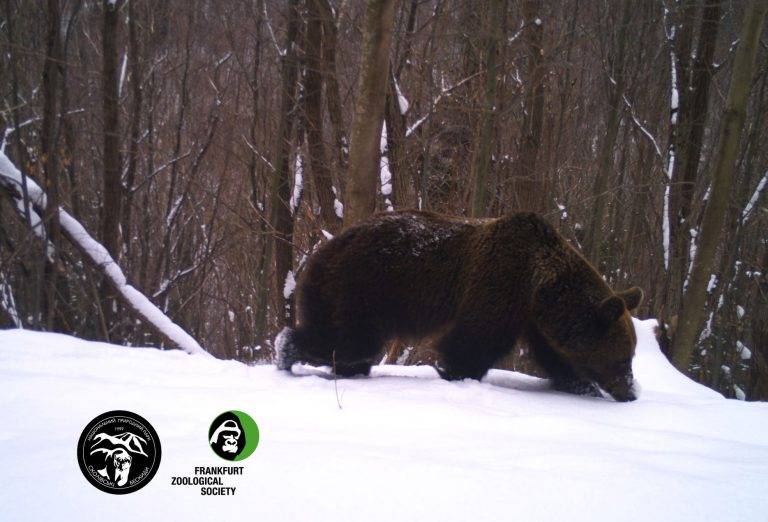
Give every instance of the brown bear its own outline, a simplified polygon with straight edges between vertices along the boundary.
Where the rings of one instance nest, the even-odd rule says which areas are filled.
[[[601,388],[618,401],[635,400],[631,365],[637,337],[628,311],[638,307],[643,292],[635,287],[620,293],[613,292],[592,265],[540,216],[532,213],[515,213],[496,219],[472,220],[419,211],[379,213],[346,230],[319,248],[309,259],[297,285],[297,329],[284,329],[275,341],[278,368],[289,371],[295,362],[331,366],[337,376],[367,375],[386,342],[395,338],[410,342],[433,336],[439,357],[437,370],[444,379],[481,379],[498,359],[510,352],[518,340],[525,340],[537,362],[549,373],[557,390],[599,396]]]

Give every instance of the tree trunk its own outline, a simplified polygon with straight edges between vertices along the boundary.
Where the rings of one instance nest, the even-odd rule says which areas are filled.
[[[740,143],[759,40],[768,5],[761,2],[751,2],[746,11],[740,40],[735,57],[728,97],[712,172],[712,186],[709,201],[704,212],[696,255],[687,291],[684,295],[672,352],[675,365],[682,371],[687,372],[705,312],[706,292],[714,263],[732,189],[735,165]]]
[[[584,249],[588,258],[595,263],[599,263],[601,239],[603,234],[602,226],[609,198],[607,193],[610,184],[609,179],[612,170],[614,146],[618,135],[622,112],[622,98],[625,88],[625,65],[627,36],[631,15],[634,8],[632,2],[626,1],[623,5],[623,11],[621,24],[619,28],[617,54],[612,73],[614,77],[609,79],[613,87],[610,94],[609,105],[609,114],[605,132],[605,136],[602,142],[598,160],[598,168],[592,190],[592,204],[593,210],[585,238]]]
[[[135,1],[128,1],[128,22],[129,42],[128,55],[130,64],[132,93],[131,125],[127,167],[126,172],[126,192],[122,220],[122,228],[126,250],[126,259],[131,260],[132,235],[131,231],[132,223],[132,208],[134,184],[138,161],[138,146],[140,138],[142,109],[143,103],[143,91],[141,83],[140,50],[137,29]]]
[[[692,204],[709,105],[709,90],[713,74],[712,65],[717,39],[722,2],[718,0],[706,5],[700,29],[696,57],[692,65],[681,58],[678,76],[680,80],[680,106],[677,125],[672,127],[676,165],[672,175],[670,194],[670,266],[667,274],[665,303],[668,313],[673,315],[679,311],[685,281],[689,268],[690,233],[693,208]],[[693,24],[694,12],[688,12],[681,31],[682,42],[680,52],[690,52],[690,28]]]
[[[306,69],[305,82],[305,109],[307,129],[307,143],[310,171],[312,178],[312,183],[320,209],[320,213],[323,228],[334,234],[341,228],[341,220],[335,211],[334,204],[335,199],[330,168],[326,158],[324,141],[322,103],[323,77],[322,73],[323,65],[321,53],[323,36],[322,16],[319,4],[322,0],[307,0],[306,4],[308,21],[305,38]]]
[[[113,258],[119,263],[120,253],[120,244],[119,227],[122,203],[120,146],[118,83],[119,79],[117,42],[118,38],[120,2],[104,1],[103,6],[102,61],[103,115],[104,120],[103,151],[104,170],[103,181],[103,201],[101,209],[101,242]],[[106,328],[111,330],[115,317],[115,295],[110,285],[105,280],[101,287],[101,304]],[[109,339],[109,330],[104,335]]]
[[[542,129],[544,99],[543,36],[543,26],[540,0],[526,0],[523,4],[524,19],[525,26],[523,30],[527,56],[525,80],[524,111],[516,168],[513,174],[515,192],[513,196],[516,200],[515,205],[516,209],[543,212],[552,204],[546,200],[549,190],[545,171],[537,172],[537,165]]]
[[[381,132],[388,72],[390,48],[394,20],[395,0],[367,0],[366,5],[362,63],[355,106],[355,116],[351,138],[348,173],[345,199],[344,226],[348,227],[375,212],[379,173]]]
[[[336,153],[338,172],[346,172],[348,159],[348,144],[344,126],[340,90],[338,82],[336,66],[337,27],[333,17],[333,12],[327,0],[317,0],[322,18],[323,30],[322,50],[323,72],[325,83],[325,89],[328,112],[334,138],[334,148]],[[341,194],[343,187],[338,185],[337,189]]]
[[[385,108],[385,117],[387,132],[387,152],[388,164],[392,179],[391,183],[393,190],[393,194],[387,197],[391,200],[395,208],[412,208],[416,206],[416,195],[411,170],[407,164],[406,147],[406,118],[401,109],[396,85],[397,79],[391,75],[387,90],[387,98]]]
[[[56,300],[58,260],[60,241],[60,229],[59,222],[53,214],[60,204],[59,181],[59,161],[57,150],[59,130],[57,110],[57,93],[59,82],[59,68],[61,44],[60,39],[61,14],[58,0],[48,0],[46,12],[48,25],[47,38],[47,47],[42,79],[44,103],[41,139],[45,189],[48,195],[50,204],[45,210],[44,220],[48,239],[43,245],[44,250],[38,265],[40,280],[44,280],[42,304],[45,312],[44,327],[49,330],[54,329],[54,320],[56,316]],[[52,265],[48,266],[46,256],[51,256]],[[48,242],[54,247],[46,252]]]
[[[481,217],[486,215],[489,201],[489,196],[487,186],[487,176],[490,168],[492,143],[497,111],[498,75],[497,69],[498,49],[500,43],[502,23],[505,13],[506,3],[502,0],[490,0],[487,18],[487,36],[485,44],[485,67],[484,100],[478,135],[475,146],[472,170],[472,180],[473,186],[471,212],[472,217]]]
[[[293,239],[293,219],[290,206],[291,191],[290,174],[290,162],[291,138],[293,129],[295,100],[298,71],[296,48],[299,27],[298,10],[298,0],[291,0],[289,4],[289,14],[285,45],[285,53],[282,59],[282,81],[280,119],[277,134],[276,149],[271,187],[271,222],[273,229],[273,247],[275,266],[275,284],[277,303],[277,318],[279,326],[293,326],[294,314],[291,306],[292,296],[286,292],[287,277],[292,273],[293,255],[292,243]]]
[[[266,238],[268,231],[266,209],[267,192],[264,181],[264,176],[259,174],[258,165],[263,163],[256,148],[258,141],[258,124],[260,113],[260,99],[259,94],[261,74],[262,35],[264,22],[262,15],[263,9],[263,0],[259,0],[255,10],[255,43],[251,84],[251,97],[252,110],[250,132],[250,138],[252,146],[249,162],[249,175],[251,186],[251,202],[257,223],[254,231],[259,238]],[[268,335],[268,299],[271,277],[269,266],[271,259],[272,242],[260,240],[260,250],[255,268],[256,274],[256,300],[254,308],[253,341],[258,346],[266,346]]]

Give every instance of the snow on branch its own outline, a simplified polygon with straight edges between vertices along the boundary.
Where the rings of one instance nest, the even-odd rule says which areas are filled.
[[[36,122],[42,121],[42,116],[36,116],[19,123],[18,127],[12,126],[8,126],[4,132],[0,144],[0,152],[5,152],[6,147],[10,136],[18,129],[19,130]],[[84,108],[80,108],[69,111],[64,114],[67,116],[86,112]],[[56,117],[61,117],[60,112]]]
[[[629,110],[631,118],[633,122],[638,128],[642,134],[646,136],[653,146],[658,157],[663,159],[663,155],[657,140],[644,124],[640,122],[640,121],[635,113],[633,105],[630,102],[626,95],[623,95],[622,97],[625,104]]]
[[[0,306],[8,315],[16,328],[23,328],[23,324],[19,316],[12,290],[12,289],[4,274],[0,271]]]
[[[303,190],[303,173],[304,161],[300,151],[298,152],[295,158],[294,169],[294,184],[292,194],[290,200],[290,209],[292,216],[296,212],[300,204]]]
[[[408,111],[410,107],[410,105],[407,99],[403,94],[398,82],[397,83],[397,79],[393,75],[393,80],[396,93],[398,100],[398,105],[401,115],[405,115]]]
[[[386,122],[383,120],[380,142],[380,185],[379,189],[385,200],[386,209],[390,212],[394,210],[390,198],[392,194],[392,175],[389,166],[389,160],[387,154],[387,133]]]
[[[268,14],[266,3],[262,3],[262,13],[270,35],[271,40],[278,54],[282,58],[287,54],[287,50],[281,48],[277,41],[277,39],[273,30]]]
[[[241,135],[242,139],[254,155],[255,157],[259,159],[268,167],[270,171],[274,172],[275,169],[272,163],[262,154],[258,151],[254,145],[250,143],[250,142],[245,135]]]
[[[725,58],[719,63],[713,61],[712,66],[713,71],[716,72],[722,68],[722,67],[728,60],[733,54],[734,50],[739,43],[741,38],[736,38],[731,44],[729,49],[726,54]]]
[[[513,35],[508,38],[508,43],[512,43],[516,41],[522,34],[526,26],[525,25],[525,20],[522,20],[518,29]],[[537,25],[541,25],[541,20],[538,18],[536,18]]]
[[[58,208],[58,217],[62,233],[84,257],[90,263],[102,273],[124,303],[147,321],[156,332],[190,354],[208,354],[193,337],[169,318],[144,295],[135,288],[127,283],[125,275],[106,249],[92,237],[79,222],[63,209]],[[22,175],[4,153],[0,151],[0,185],[8,190],[14,199],[21,198]],[[25,177],[27,193],[37,214],[43,215],[47,202],[45,192],[29,177]]]
[[[741,218],[742,225],[744,225],[750,216],[765,187],[768,182],[768,170],[767,170],[758,184],[747,204],[743,210]]]
[[[443,85],[439,94],[433,99],[429,109],[426,114],[419,119],[406,130],[406,137],[408,137],[424,123],[434,112],[439,102],[445,97],[449,97],[453,91],[467,82],[479,74],[478,72],[467,77],[452,85],[445,85],[443,80]]]

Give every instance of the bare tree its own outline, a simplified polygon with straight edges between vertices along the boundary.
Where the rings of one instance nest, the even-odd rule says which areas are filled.
[[[498,49],[502,35],[502,25],[506,9],[506,3],[502,0],[490,0],[486,21],[485,56],[485,68],[483,115],[479,123],[479,128],[475,144],[472,168],[473,189],[472,196],[471,215],[477,217],[486,215],[489,198],[487,183],[487,179],[491,164],[492,134],[495,126],[497,111],[498,75]]]
[[[323,89],[323,68],[322,53],[323,39],[327,37],[323,32],[321,0],[306,0],[307,26],[304,40],[306,57],[305,92],[304,96],[307,125],[307,140],[309,161],[314,191],[317,197],[323,227],[334,234],[341,227],[341,220],[335,211],[334,204],[335,198],[330,168],[326,158],[323,131],[322,93]]]
[[[273,229],[273,247],[275,267],[275,284],[278,307],[277,318],[280,325],[293,325],[294,315],[291,306],[291,298],[289,278],[293,278],[292,266],[293,262],[293,219],[290,206],[291,192],[290,170],[291,142],[294,124],[296,100],[296,87],[298,75],[298,67],[296,50],[299,34],[298,0],[291,0],[289,4],[288,25],[282,57],[280,117],[277,133],[276,151],[274,157],[275,170],[272,177],[270,202],[271,206],[271,222]]]
[[[101,228],[100,232],[101,242],[114,259],[119,260],[121,253],[119,228],[121,215],[122,196],[118,86],[119,78],[118,59],[119,11],[122,1],[103,0],[102,57],[102,91],[104,127],[103,136],[103,203],[101,207]],[[115,317],[115,296],[110,285],[104,281],[101,292],[102,312],[106,329],[104,333],[107,339]]]
[[[135,1],[128,1],[128,57],[130,64],[132,95],[132,100],[128,158],[125,177],[125,200],[123,204],[122,225],[122,230],[125,237],[126,258],[130,259],[132,243],[131,239],[132,229],[132,219],[134,188],[139,159],[139,146],[143,105],[142,68],[141,49],[139,39],[139,23],[136,18],[138,14],[135,5]]]
[[[721,1],[707,2],[703,11],[696,52],[690,53],[690,29],[694,22],[695,2],[682,11],[692,19],[684,20],[681,38],[681,52],[686,54],[678,59],[679,95],[680,99],[673,139],[676,157],[671,179],[669,210],[670,214],[670,244],[671,252],[666,295],[667,313],[671,315],[679,311],[685,279],[689,275],[691,230],[695,228],[693,198],[696,185],[704,136],[704,129],[708,118],[710,86],[714,75],[714,53],[716,46],[721,15]],[[691,54],[695,56],[691,64]]]
[[[603,235],[601,230],[606,211],[607,202],[609,198],[606,193],[609,186],[609,179],[611,175],[612,157],[623,113],[623,99],[625,87],[625,68],[630,19],[634,8],[633,3],[628,0],[622,4],[622,16],[618,30],[616,55],[610,64],[608,83],[613,86],[609,88],[608,119],[606,125],[605,133],[601,146],[597,170],[592,190],[592,201],[593,209],[585,239],[585,251],[588,257],[594,261],[599,261],[599,248]]]
[[[712,184],[709,200],[703,217],[696,256],[694,260],[688,289],[683,297],[681,314],[673,345],[673,359],[678,368],[687,372],[692,355],[696,339],[703,320],[707,288],[710,278],[733,185],[734,169],[742,133],[760,36],[768,5],[761,2],[751,2],[746,10],[740,41],[736,53],[726,107],[724,112],[718,147],[712,170]]]
[[[358,91],[355,107],[355,114],[351,137],[345,204],[344,225],[348,226],[366,217],[374,212],[376,205],[376,190],[379,170],[381,129],[383,118],[389,61],[390,45],[394,20],[395,0],[367,0],[366,4],[363,43],[362,65],[358,83]]]
[[[540,145],[544,113],[544,78],[545,74],[544,63],[542,6],[540,0],[526,0],[523,4],[524,23],[523,34],[527,57],[522,130],[518,147],[517,166],[513,173],[516,190],[512,196],[516,209],[525,209],[544,212],[552,203],[545,201],[545,196],[549,193],[545,170],[536,168]]]
[[[42,145],[41,149],[46,190],[51,201],[51,207],[47,208],[43,217],[46,224],[47,240],[53,247],[48,252],[41,256],[38,265],[40,280],[46,279],[47,283],[42,289],[45,295],[41,300],[44,305],[45,315],[44,325],[49,330],[53,329],[57,302],[56,295],[58,275],[57,270],[57,260],[60,243],[60,227],[53,213],[60,203],[60,186],[57,150],[59,131],[57,108],[59,80],[59,69],[61,42],[60,28],[61,24],[61,14],[58,0],[48,0],[46,6],[47,22],[47,49],[42,81],[44,101],[42,134],[41,139]],[[52,262],[51,266],[47,265],[50,256]]]

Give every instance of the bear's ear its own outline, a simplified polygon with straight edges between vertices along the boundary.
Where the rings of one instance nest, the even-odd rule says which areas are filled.
[[[623,299],[617,295],[613,295],[603,300],[598,307],[598,318],[605,324],[610,324],[620,318],[626,309],[625,303]]]
[[[621,292],[617,292],[617,296],[621,298],[625,303],[627,309],[631,311],[635,309],[642,303],[644,296],[643,290],[636,286],[635,286]]]

